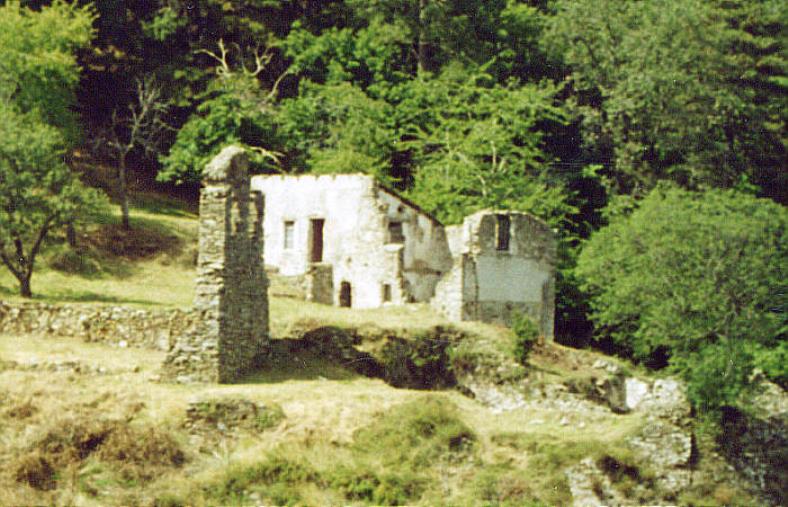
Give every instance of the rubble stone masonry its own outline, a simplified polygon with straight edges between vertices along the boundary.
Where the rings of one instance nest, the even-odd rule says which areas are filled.
[[[205,167],[200,202],[199,251],[194,311],[199,315],[199,323],[195,328],[179,337],[165,360],[162,375],[163,380],[182,382],[198,381],[227,383],[235,381],[252,367],[254,358],[265,349],[268,338],[268,316],[267,284],[263,260],[263,224],[264,206],[262,193],[250,191],[247,154],[241,148],[232,146],[226,148]]]

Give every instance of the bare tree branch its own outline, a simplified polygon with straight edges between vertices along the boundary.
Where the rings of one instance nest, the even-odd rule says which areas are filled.
[[[129,220],[127,178],[127,156],[135,149],[140,150],[148,157],[155,156],[159,152],[166,132],[173,130],[164,120],[168,107],[162,97],[161,89],[150,76],[136,82],[136,91],[134,99],[127,106],[125,113],[121,114],[117,109],[111,113],[109,121],[99,131],[93,140],[93,148],[117,163],[118,190],[120,195],[123,227],[129,229]],[[223,56],[227,55],[224,45],[220,44]]]

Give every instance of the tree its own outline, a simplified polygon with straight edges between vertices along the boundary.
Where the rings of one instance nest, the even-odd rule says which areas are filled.
[[[21,8],[19,2],[11,1],[0,7],[0,99],[0,260],[19,281],[21,296],[32,297],[31,280],[37,256],[48,233],[100,208],[102,200],[96,191],[86,189],[64,163],[65,148],[78,137],[76,119],[72,111],[75,98],[73,90],[80,78],[74,52],[91,41],[93,16],[88,9],[57,1],[37,12]]]
[[[469,74],[462,67],[447,67],[439,78],[428,81],[414,81],[404,91],[396,108],[403,117],[403,129],[408,129],[409,139],[405,144],[411,149],[415,167],[413,186],[408,195],[446,223],[459,223],[464,216],[483,208],[513,209],[532,212],[558,227],[574,209],[567,201],[565,188],[549,167],[552,158],[543,150],[541,127],[566,122],[565,110],[553,104],[554,89],[546,85],[503,86],[495,85],[492,77],[481,71]]]
[[[125,113],[119,113],[117,109],[112,112],[109,123],[96,134],[94,144],[99,152],[104,153],[117,164],[118,187],[122,217],[122,228],[130,229],[128,188],[127,181],[127,169],[128,155],[134,150],[140,150],[149,156],[158,155],[163,142],[165,133],[170,128],[163,119],[168,108],[161,96],[161,91],[151,78],[136,81],[136,95],[134,101],[129,104]]]
[[[639,360],[655,363],[664,362],[691,382],[691,392],[708,394],[718,384],[716,405],[733,402],[744,386],[745,373],[755,365],[751,357],[762,355],[762,350],[785,350],[788,302],[785,283],[788,261],[788,210],[768,200],[729,190],[693,192],[660,185],[646,197],[631,214],[613,216],[609,225],[596,232],[585,245],[578,260],[577,272],[591,298],[591,315],[598,337],[609,337]],[[717,372],[709,386],[697,384],[703,376],[695,370],[702,366],[709,367],[708,373]],[[729,360],[729,369],[710,352],[712,347]],[[710,409],[715,403],[714,399],[701,400],[700,395],[694,401]]]
[[[12,102],[21,113],[37,111],[43,121],[63,131],[68,142],[75,142],[79,136],[77,119],[74,112],[75,90],[79,80],[79,68],[75,55],[76,50],[87,45],[91,41],[93,16],[88,7],[81,7],[58,0],[37,12],[20,7],[20,1],[12,0],[0,6],[0,67],[0,101]]]
[[[242,61],[231,62],[228,48],[219,40],[219,52],[203,51],[213,58],[217,64],[215,71],[217,76],[202,97],[202,102],[177,134],[175,142],[167,155],[161,158],[162,168],[157,177],[161,181],[173,181],[178,184],[199,182],[203,166],[227,144],[239,144],[246,147],[251,155],[252,170],[261,171],[274,169],[278,161],[277,143],[273,117],[273,102],[280,79],[274,83],[269,91],[262,90],[257,77],[270,61],[271,53],[257,49],[254,54],[254,67],[246,67]],[[244,56],[238,50],[239,61]]]
[[[31,280],[36,260],[45,239],[50,232],[72,222],[79,217],[84,217],[100,210],[105,202],[98,191],[84,187],[63,162],[65,141],[58,129],[43,122],[33,114],[21,114],[8,105],[0,105],[0,260],[18,280],[21,296],[32,297]]]
[[[780,34],[784,29],[784,1],[762,0],[756,2],[676,1],[557,0],[556,13],[550,20],[545,42],[570,65],[573,100],[584,125],[584,143],[597,161],[604,163],[614,191],[642,196],[659,181],[669,179],[689,188],[736,187],[758,184],[762,193],[785,203],[785,176],[786,84],[785,60],[781,56]]]

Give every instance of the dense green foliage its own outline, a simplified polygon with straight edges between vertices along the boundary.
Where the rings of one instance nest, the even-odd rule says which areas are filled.
[[[754,351],[785,349],[786,327],[786,267],[788,263],[788,211],[772,202],[732,191],[689,192],[670,187],[658,187],[643,200],[633,213],[612,218],[610,225],[591,236],[580,257],[577,270],[592,298],[592,317],[600,332],[610,336],[639,360],[657,361],[664,356],[672,368],[688,378],[694,403],[703,408],[713,408],[736,400],[754,365]],[[763,363],[767,370],[774,371],[773,366]]]
[[[83,218],[99,208],[102,202],[97,193],[84,187],[63,161],[68,141],[77,135],[75,119],[70,108],[74,100],[73,90],[78,81],[79,71],[73,52],[90,41],[92,16],[89,11],[58,2],[38,13],[22,8],[15,1],[0,7],[0,52],[3,56],[0,66],[0,260],[19,281],[21,296],[32,297],[31,280],[36,260],[44,240],[51,231]]]
[[[545,43],[564,58],[571,69],[570,78],[577,112],[582,116],[585,145],[606,165],[609,178],[619,191],[642,193],[653,187],[657,180],[669,179],[691,187],[737,186],[748,182],[758,184],[766,194],[785,200],[785,123],[788,106],[784,87],[788,84],[784,48],[785,3],[778,0],[739,1],[691,0],[681,2],[597,0],[557,0]]]
[[[162,158],[162,168],[158,175],[159,180],[181,182],[198,182],[203,167],[225,146],[232,144],[239,144],[250,149],[252,166],[259,171],[267,167],[275,156],[271,152],[259,145],[271,142],[273,131],[271,112],[255,80],[247,76],[229,75],[216,80],[195,112],[178,132],[176,139],[167,156]]]
[[[512,325],[512,331],[515,335],[514,356],[521,364],[525,365],[531,352],[539,340],[539,331],[537,325],[528,316],[520,314],[514,321]]]

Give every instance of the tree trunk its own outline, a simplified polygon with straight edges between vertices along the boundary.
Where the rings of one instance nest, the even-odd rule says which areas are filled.
[[[426,32],[426,12],[427,0],[419,0],[418,29],[418,74],[421,75],[425,73],[428,69],[428,44]]]
[[[25,298],[32,298],[31,283],[31,276],[26,276],[22,275],[24,276],[19,277],[20,289],[20,295]]]
[[[77,246],[77,237],[75,227],[73,221],[69,221],[66,226],[66,234],[67,242],[70,248],[75,249]]]
[[[126,163],[126,156],[124,153],[119,159],[119,184],[122,218],[122,225],[123,229],[129,230],[130,228],[129,208],[127,184]]]

